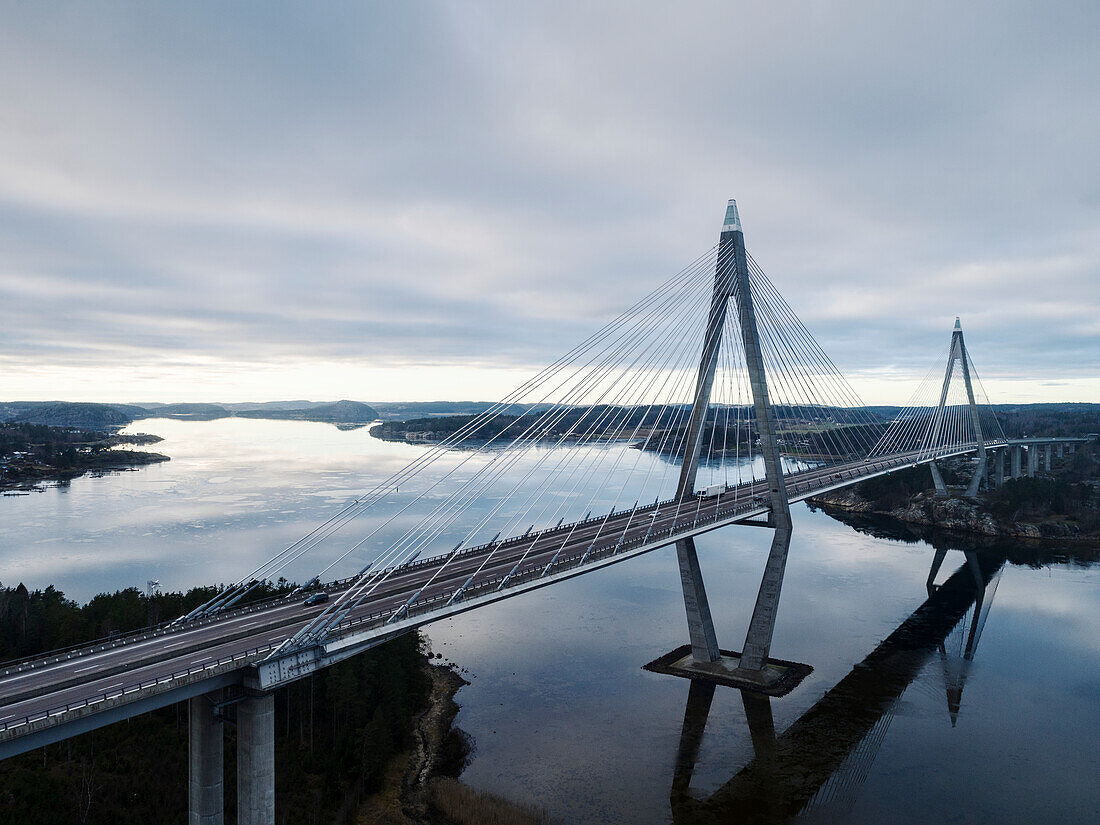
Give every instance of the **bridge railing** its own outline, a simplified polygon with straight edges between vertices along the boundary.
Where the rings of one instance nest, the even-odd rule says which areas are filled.
[[[79,701],[63,704],[18,718],[0,722],[0,733],[66,713],[77,711],[134,693],[146,690],[197,674],[240,663],[244,659],[254,658],[275,648],[272,643],[198,665],[193,665],[153,679],[137,682],[91,696]]]

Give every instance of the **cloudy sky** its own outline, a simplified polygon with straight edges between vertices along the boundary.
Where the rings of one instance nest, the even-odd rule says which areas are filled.
[[[1100,6],[1085,2],[515,3],[511,2],[0,2],[0,399],[185,400],[496,398],[714,245],[727,197],[738,198],[750,251],[867,401],[900,403],[944,348],[957,314],[992,401],[1100,400]]]

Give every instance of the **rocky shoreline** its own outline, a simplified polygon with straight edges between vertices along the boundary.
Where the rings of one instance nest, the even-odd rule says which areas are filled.
[[[0,479],[0,492],[9,494],[41,491],[50,483],[65,483],[88,474],[97,475],[109,472],[118,472],[134,470],[152,464],[170,461],[170,457],[160,453],[129,450],[104,450],[90,457],[79,466],[62,468],[44,464],[24,464],[11,468],[12,472]]]
[[[431,664],[430,655],[423,665],[431,683],[427,706],[413,720],[413,745],[410,751],[396,756],[387,771],[383,789],[359,804],[353,821],[360,823],[384,823],[388,825],[478,825],[489,822],[505,825],[550,825],[546,813],[493,795],[476,791],[460,782],[458,778],[472,749],[469,737],[453,724],[461,706],[454,700],[459,689],[470,684],[449,664]]]
[[[833,510],[856,514],[884,516],[899,521],[945,531],[968,533],[989,537],[1007,537],[1040,540],[1050,539],[1100,542],[1100,536],[1082,532],[1076,524],[1062,519],[1048,518],[1035,522],[999,519],[983,507],[981,501],[971,501],[961,497],[938,498],[930,491],[919,493],[911,497],[901,506],[890,508],[880,508],[859,493],[858,487],[839,490],[815,496],[808,500],[811,505],[820,507],[827,512]]]

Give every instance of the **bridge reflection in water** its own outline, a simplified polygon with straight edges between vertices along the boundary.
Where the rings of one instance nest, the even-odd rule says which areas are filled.
[[[697,798],[689,790],[715,691],[717,685],[697,680],[691,681],[669,799],[675,825],[708,825],[727,822],[769,824],[786,822],[801,814],[840,815],[851,807],[887,732],[895,704],[925,666],[939,657],[943,663],[948,708],[953,725],[959,710],[967,663],[973,658],[1007,556],[995,551],[965,551],[965,563],[941,585],[933,584],[947,551],[937,550],[927,582],[928,598],[922,605],[832,689],[781,734],[776,736],[769,696],[740,690],[755,757],[707,798]]]

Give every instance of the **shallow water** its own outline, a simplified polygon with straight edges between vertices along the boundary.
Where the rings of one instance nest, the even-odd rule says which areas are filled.
[[[935,823],[1080,823],[1100,821],[1100,572],[1094,552],[1033,552],[1017,547],[985,548],[978,555],[989,579],[975,625],[973,607],[934,645],[936,606],[909,620],[929,597],[926,582],[936,551],[928,541],[863,533],[799,504],[773,655],[813,665],[815,671],[792,694],[762,707],[721,686],[708,698],[682,679],[645,672],[640,666],[687,641],[674,552],[666,549],[426,627],[434,648],[469,671],[458,722],[478,744],[463,778],[473,786],[542,806],[560,823],[772,822]],[[365,430],[342,432],[322,423],[228,420],[208,422],[144,421],[128,429],[162,434],[171,462],[0,500],[0,582],[38,587],[53,583],[76,599],[158,578],[167,590],[231,579],[299,537],[425,448],[373,440]],[[771,533],[736,526],[699,537],[697,543],[720,641],[725,648],[740,649]],[[968,543],[955,541],[948,549],[936,581],[942,584],[967,564]],[[359,526],[360,534],[380,525],[419,491],[405,488]],[[919,630],[916,647],[878,646],[900,627]],[[413,507],[378,535],[389,536],[422,510]],[[287,574],[300,580],[315,570],[302,564]],[[823,765],[835,767],[815,797]],[[642,455],[660,474],[663,461]]]

